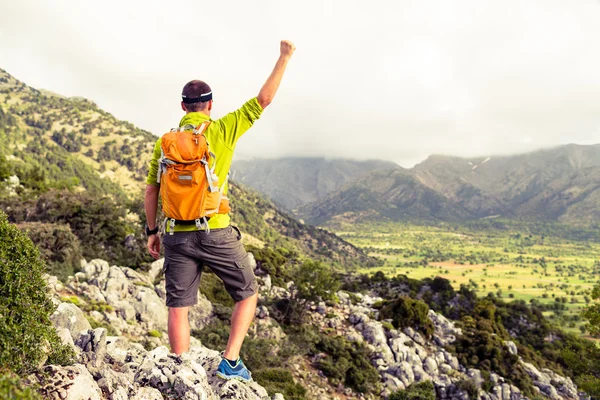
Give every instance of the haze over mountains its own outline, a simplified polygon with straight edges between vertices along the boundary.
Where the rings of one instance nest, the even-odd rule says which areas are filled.
[[[590,225],[600,223],[600,145],[577,145],[571,144],[520,155],[495,157],[465,158],[434,155],[409,170],[398,166],[373,163],[370,171],[360,163],[346,160],[326,161],[319,159],[292,159],[235,163],[234,168],[246,171],[242,174],[243,182],[270,196],[274,201],[290,209],[310,223],[325,224],[337,218],[360,222],[372,220],[411,221],[462,221],[474,219],[500,217],[542,221],[555,221],[575,225]],[[338,165],[345,165],[343,179],[339,179]]]

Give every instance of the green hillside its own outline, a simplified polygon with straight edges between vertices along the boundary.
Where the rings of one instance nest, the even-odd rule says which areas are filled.
[[[143,197],[148,164],[156,136],[118,119],[97,107],[93,102],[79,98],[68,98],[31,88],[0,69],[0,208],[8,214],[10,220],[30,232],[57,275],[65,276],[77,269],[78,257],[103,258],[117,264],[135,267],[150,261],[145,248]],[[375,260],[333,234],[298,222],[281,211],[272,203],[246,188],[233,184],[231,192],[234,222],[238,222],[246,234],[248,243],[258,248],[286,249],[300,258],[310,257],[344,268],[353,268],[376,264]]]

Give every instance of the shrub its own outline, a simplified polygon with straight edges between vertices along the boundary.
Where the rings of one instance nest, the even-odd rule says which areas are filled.
[[[79,240],[73,233],[68,225],[60,224],[51,224],[35,222],[20,223],[18,227],[28,235],[38,248],[41,256],[46,265],[46,273],[57,276],[60,280],[65,281],[68,276],[73,275],[78,268],[81,259],[83,258],[80,246]]]
[[[8,223],[6,215],[0,211],[0,316],[0,369],[10,370],[18,374],[28,373],[44,362],[47,352],[55,359],[65,363],[70,361],[69,352],[61,342],[49,318],[55,308],[47,294],[47,285],[42,277],[44,266],[37,249],[30,239],[13,225]]]
[[[317,350],[327,355],[318,362],[317,367],[335,384],[342,383],[346,386],[350,387],[361,393],[379,393],[379,375],[377,371],[370,362],[370,355],[368,349],[361,343],[353,343],[340,336],[326,336],[321,338],[316,344]]]
[[[205,295],[210,302],[214,304],[219,304],[230,307],[233,307],[235,303],[225,288],[223,282],[211,271],[205,268],[202,274],[202,278],[200,284],[200,292]]]
[[[406,297],[400,297],[395,300],[385,302],[380,311],[380,319],[391,319],[392,323],[395,328],[403,328],[410,327],[421,332],[427,337],[431,337],[434,331],[434,326],[428,316],[429,308],[427,304],[422,301],[413,299]]]
[[[8,399],[31,400],[40,400],[41,398],[39,394],[30,388],[25,387],[17,376],[9,372],[0,372],[0,399]]]
[[[477,399],[478,397],[478,393],[479,391],[476,385],[473,381],[466,379],[456,382],[455,386],[460,390],[468,394],[470,400],[471,399]]]
[[[400,390],[391,394],[387,400],[435,400],[436,398],[435,389],[433,383],[430,381],[423,381],[425,382],[414,383],[404,390]]]
[[[292,375],[288,370],[281,368],[267,368],[253,373],[253,378],[266,389],[269,394],[282,393],[287,400],[304,400],[306,397],[306,389],[299,384],[294,382]]]

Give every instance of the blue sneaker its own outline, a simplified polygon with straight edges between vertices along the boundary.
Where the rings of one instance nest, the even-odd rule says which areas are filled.
[[[233,379],[248,383],[248,382],[252,382],[251,372],[247,369],[240,357],[232,368],[229,362],[223,357],[216,371],[216,375],[223,379],[228,380]]]

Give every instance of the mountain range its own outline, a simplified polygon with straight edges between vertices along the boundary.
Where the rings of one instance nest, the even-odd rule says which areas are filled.
[[[405,169],[395,165],[370,162],[371,169],[364,167],[362,163],[345,160],[325,161],[317,159],[256,160],[233,165],[237,169],[244,169],[244,182],[269,196],[276,202],[292,209],[297,215],[310,223],[325,224],[341,219],[352,222],[366,222],[374,220],[393,221],[448,221],[455,222],[498,217],[513,219],[553,222],[587,226],[600,223],[600,145],[580,145],[570,144],[519,155],[470,158],[434,155],[411,169]],[[306,184],[296,185],[296,182],[333,182],[338,185],[320,185],[321,190],[305,191]],[[337,168],[327,169],[328,165],[345,165],[344,179],[337,178],[340,174]],[[304,204],[298,203],[304,197]]]

